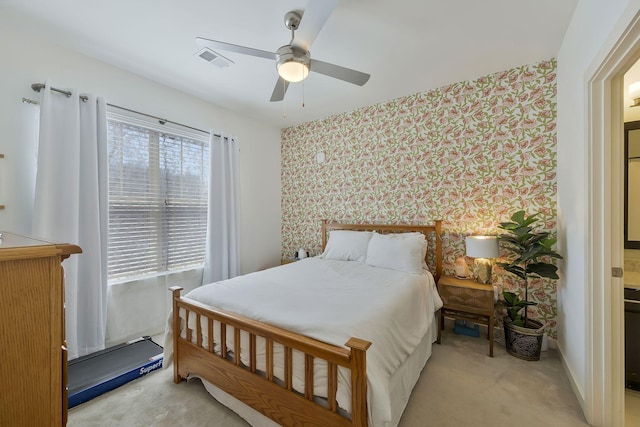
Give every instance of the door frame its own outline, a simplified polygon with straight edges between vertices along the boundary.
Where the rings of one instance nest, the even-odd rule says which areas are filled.
[[[584,412],[590,423],[596,426],[624,426],[624,305],[623,301],[624,279],[612,277],[612,267],[623,267],[624,259],[623,218],[623,153],[624,93],[623,82],[624,74],[640,57],[640,12],[628,8],[611,35],[620,34],[616,41],[603,49],[604,53],[598,56],[587,75],[587,103],[588,151],[587,155],[588,179],[588,222],[587,273],[588,277],[587,308],[587,380]]]

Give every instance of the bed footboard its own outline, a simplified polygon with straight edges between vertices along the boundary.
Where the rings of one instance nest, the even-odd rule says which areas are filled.
[[[352,426],[363,427],[368,426],[367,401],[366,351],[372,343],[353,337],[345,344],[349,349],[327,344],[302,335],[208,306],[180,296],[182,287],[171,287],[173,304],[174,382],[178,383],[190,374],[199,376],[283,426]],[[351,411],[349,419],[338,410],[337,396],[338,382],[338,367],[344,367],[351,372]],[[326,406],[316,402],[314,394],[314,362],[317,358],[327,362],[327,399]],[[293,350],[304,354],[304,390],[297,391],[293,389]],[[274,371],[274,345],[280,345],[284,350],[284,378],[276,378]],[[257,370],[256,342],[259,337],[265,342],[264,371]],[[233,331],[233,349],[227,348],[227,330]],[[241,334],[249,336],[249,348],[241,348]],[[219,342],[215,342],[214,324],[219,324]],[[243,363],[241,353],[248,351],[249,364]],[[185,337],[180,333],[183,326]]]

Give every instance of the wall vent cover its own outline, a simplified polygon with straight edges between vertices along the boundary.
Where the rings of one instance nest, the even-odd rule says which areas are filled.
[[[196,55],[206,61],[220,68],[227,68],[235,62],[214,51],[206,47],[197,52]]]

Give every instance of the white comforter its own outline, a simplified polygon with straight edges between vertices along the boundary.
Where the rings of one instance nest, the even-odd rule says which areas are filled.
[[[392,418],[389,384],[390,377],[403,363],[425,336],[434,321],[434,312],[442,306],[432,275],[426,271],[419,275],[372,267],[364,263],[310,258],[279,267],[200,287],[184,295],[197,301],[306,335],[327,343],[343,346],[349,338],[355,337],[371,341],[372,345],[367,352],[368,400],[370,423],[375,426],[386,426]],[[338,405],[346,410],[350,411],[350,390],[341,384],[349,384],[348,372],[342,370],[339,376]],[[326,364],[316,362],[315,393],[326,396],[326,381],[322,382],[316,377],[326,371]],[[301,390],[304,374],[303,363],[297,363],[294,353],[294,388]],[[165,363],[171,360],[173,350],[169,328],[165,343]],[[228,334],[228,347],[233,348],[232,334]],[[275,376],[282,375],[282,367],[276,367]],[[262,343],[258,342],[258,353],[264,352]],[[258,356],[259,369],[265,369],[259,363],[265,359]],[[218,328],[214,328],[217,340]],[[278,361],[278,354],[273,357]]]

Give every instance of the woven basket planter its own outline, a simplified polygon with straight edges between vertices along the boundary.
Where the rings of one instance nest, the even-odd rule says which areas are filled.
[[[535,332],[543,326],[540,322],[531,319],[527,319],[527,328],[514,325],[509,317],[505,316],[503,320],[506,349],[509,354],[521,359],[531,361],[535,361],[540,359],[544,331]]]

